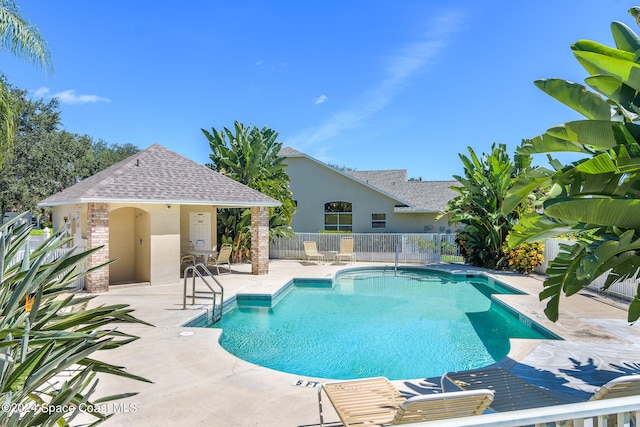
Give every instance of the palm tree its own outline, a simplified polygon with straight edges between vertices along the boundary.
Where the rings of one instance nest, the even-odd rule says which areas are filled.
[[[32,24],[23,16],[17,3],[13,0],[0,0],[0,45],[2,49],[20,58],[31,62],[44,68],[45,72],[53,71],[53,62],[46,42],[39,32],[36,26]],[[7,87],[4,83],[0,82],[0,165],[4,158],[4,154],[12,145],[16,127],[17,113],[16,107]]]
[[[620,280],[637,277],[640,266],[640,170],[640,127],[637,123],[640,118],[640,62],[636,54],[640,49],[640,38],[623,23],[613,21],[611,28],[616,47],[612,48],[589,40],[581,40],[571,46],[574,55],[590,75],[584,81],[594,92],[579,84],[557,79],[538,80],[534,84],[546,93],[585,116],[587,120],[578,120],[548,129],[546,133],[524,143],[517,151],[522,154],[565,152],[582,153],[584,158],[566,165],[548,155],[552,169],[538,167],[521,179],[511,189],[502,211],[507,212],[541,185],[550,188],[541,212],[532,212],[522,217],[511,238],[510,245],[567,234],[578,234],[577,244],[561,246],[561,252],[549,265],[541,299],[549,299],[545,312],[551,320],[557,320],[561,294],[572,295],[603,274],[607,274],[605,288]],[[638,294],[629,308],[628,321],[636,321],[640,316],[640,300]]]
[[[278,133],[266,126],[260,129],[234,121],[234,132],[225,127],[222,132],[212,128],[211,132],[201,129],[209,142],[211,151],[208,167],[281,202],[281,207],[270,208],[270,236],[291,236],[293,232],[289,226],[295,210],[295,203],[289,187],[290,180],[285,170],[284,157],[278,156],[283,144],[277,141]],[[238,261],[248,256],[250,248],[250,217],[248,210],[232,209],[222,209],[219,213],[219,233],[225,242],[234,244],[234,259]]]

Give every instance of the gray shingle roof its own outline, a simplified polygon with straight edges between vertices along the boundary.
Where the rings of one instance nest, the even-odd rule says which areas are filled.
[[[424,212],[441,212],[446,206],[447,202],[459,194],[449,187],[461,185],[456,181],[407,181],[407,171],[403,169],[396,170],[344,171],[344,175],[352,177],[395,198],[400,202],[408,204],[406,206],[396,207],[395,211],[399,213]],[[285,147],[278,153],[283,156],[296,157],[306,157],[329,168],[329,166],[301,152],[290,147]]]
[[[154,145],[40,202],[38,206],[53,206],[74,203],[99,202],[150,203],[165,203],[224,206],[228,207],[279,206],[280,202],[176,153],[158,144]]]
[[[304,153],[297,150],[291,147],[285,147],[280,150],[278,154],[283,157],[298,155],[304,155]]]
[[[460,184],[456,181],[407,181],[407,174],[406,170],[381,170],[379,171],[347,171],[347,173],[394,196],[408,204],[408,207],[396,207],[394,211],[407,213],[414,212],[441,212],[446,206],[447,202],[459,194],[450,188]]]

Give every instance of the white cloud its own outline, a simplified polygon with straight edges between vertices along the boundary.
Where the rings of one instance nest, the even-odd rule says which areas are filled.
[[[317,98],[314,98],[314,102],[316,105],[321,104],[327,101],[328,100],[327,96],[324,94]]]
[[[34,97],[45,98],[57,98],[63,104],[79,105],[80,104],[102,102],[111,102],[111,100],[94,94],[86,95],[88,94],[77,94],[72,88],[64,91],[52,94],[49,88],[45,87],[42,87],[33,91]]]
[[[435,18],[429,22],[430,31],[421,39],[402,47],[391,57],[383,77],[378,84],[362,94],[351,106],[337,112],[322,125],[307,130],[298,135],[293,136],[290,140],[291,145],[297,147],[317,147],[319,143],[324,143],[343,131],[357,127],[370,116],[383,109],[393,101],[394,97],[402,91],[406,83],[417,74],[424,71],[436,61],[437,57],[447,45],[449,37],[460,28],[463,15],[458,13],[448,13]]]
[[[42,88],[36,89],[37,90],[33,91],[33,95],[38,98],[42,98],[47,97],[49,92],[50,92],[49,88],[45,87],[40,87]]]

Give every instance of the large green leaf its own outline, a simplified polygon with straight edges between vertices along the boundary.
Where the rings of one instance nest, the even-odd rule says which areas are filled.
[[[521,145],[516,151],[520,154],[525,154],[529,155],[534,154],[538,154],[552,152],[575,152],[587,154],[591,154],[591,151],[589,150],[581,144],[558,138],[545,133],[534,138]]]
[[[611,25],[611,31],[615,42],[618,49],[636,54],[640,49],[640,38],[627,26],[625,24],[618,21],[614,21]]]
[[[600,242],[595,249],[582,259],[580,268],[577,271],[577,277],[581,279],[593,280],[605,271],[602,267],[606,265],[607,269],[612,267],[610,260],[615,257],[626,252],[634,252],[640,250],[640,239],[634,239],[634,230],[629,230],[624,233],[616,240],[608,240]]]
[[[601,120],[608,120],[611,116],[611,108],[600,96],[587,90],[585,86],[575,83],[560,79],[539,79],[533,83],[544,92],[590,119]]]
[[[602,153],[594,157],[583,162],[576,166],[576,171],[579,172],[589,174],[594,174],[615,173],[620,171],[616,163],[607,153]]]
[[[607,75],[597,75],[586,78],[585,81],[588,85],[600,93],[606,96],[626,110],[637,114],[640,113],[638,107],[640,104],[640,96],[639,92],[624,83],[615,77]]]
[[[513,226],[509,239],[509,247],[513,248],[522,243],[556,237],[565,234],[575,232],[576,222],[554,219],[535,212],[531,212],[522,216],[517,224]]]
[[[525,175],[515,180],[515,181],[510,188],[507,195],[502,204],[502,213],[506,215],[514,209],[521,203],[536,189],[548,181],[553,174],[553,171],[540,167],[538,167],[525,173]]]
[[[609,74],[600,64],[594,63],[584,59],[580,56],[575,54],[577,52],[584,52],[624,61],[629,61],[633,62],[635,59],[635,55],[629,52],[613,48],[591,40],[580,40],[572,45],[571,48],[578,60],[590,75],[605,74]]]
[[[640,282],[639,282],[636,290],[636,294],[631,303],[629,307],[628,316],[628,321],[633,322],[637,321],[640,316]]]
[[[564,221],[572,221],[603,226],[613,226],[625,228],[633,228],[640,229],[640,200],[634,199],[590,198],[573,198],[569,197],[545,201],[544,211],[546,215]]]
[[[629,86],[636,90],[640,90],[640,64],[635,63],[633,60],[622,59],[597,53],[586,51],[574,51],[574,55],[584,64],[591,64],[597,68],[599,72],[591,74],[609,74],[617,78]]]
[[[611,148],[621,144],[635,143],[635,141],[623,123],[606,120],[580,120],[566,123],[562,125],[555,126],[547,130],[547,134],[559,139],[590,146],[601,149]]]
[[[590,40],[579,40],[572,45],[571,48],[574,53],[579,52],[587,52],[606,56],[610,58],[634,62],[636,57],[635,53],[615,48]]]
[[[544,288],[539,295],[541,301],[549,298],[549,300],[544,311],[547,317],[554,322],[558,320],[559,316],[559,306],[560,298],[563,292],[569,296],[575,293],[581,289],[585,283],[576,278],[575,272],[580,264],[580,259],[587,249],[582,245],[578,243],[574,245],[561,244],[559,254],[550,262],[546,272],[547,276],[543,284]]]

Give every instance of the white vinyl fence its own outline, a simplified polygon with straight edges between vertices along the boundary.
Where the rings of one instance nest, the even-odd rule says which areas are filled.
[[[85,283],[84,276],[75,279],[73,283],[69,287],[69,291],[78,291],[84,289]],[[29,247],[31,251],[40,245],[44,239],[42,236],[31,236],[29,240]],[[50,259],[55,259],[61,256],[67,252],[74,249],[72,248],[58,248],[50,254]],[[17,253],[11,264],[15,263],[20,262],[24,259],[24,250]],[[86,271],[86,267],[84,263],[78,266],[82,271]],[[77,248],[77,250],[81,252],[85,250],[84,248]]]
[[[396,258],[401,263],[417,263],[446,261],[453,262],[462,262],[455,240],[455,234],[433,233],[354,233],[350,234],[328,233],[296,233],[292,239],[276,238],[270,245],[270,257],[274,259],[304,259],[305,255],[303,241],[315,241],[319,252],[325,254],[329,260],[333,258],[333,254],[339,252],[341,239],[346,237],[354,239],[354,249],[357,261],[366,261],[395,262]]]
[[[544,242],[545,247],[544,258],[545,260],[542,265],[536,268],[535,271],[544,275],[548,266],[548,261],[552,260],[559,254],[559,244],[567,244],[571,245],[576,243],[576,241],[556,239],[545,239]],[[606,292],[626,299],[631,299],[635,297],[638,287],[638,281],[633,279],[629,279],[613,284],[608,288]],[[605,273],[592,282],[589,288],[598,291],[602,291],[602,288],[606,280],[606,273]]]

